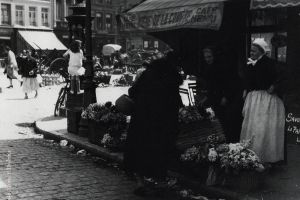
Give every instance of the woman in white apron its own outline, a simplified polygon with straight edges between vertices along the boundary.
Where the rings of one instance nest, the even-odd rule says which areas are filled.
[[[243,121],[241,135],[241,140],[251,140],[251,144],[250,148],[255,151],[263,163],[273,163],[284,160],[284,137],[285,115],[285,109],[282,100],[278,97],[276,84],[278,84],[279,76],[275,67],[275,62],[266,55],[268,47],[267,43],[262,39],[260,38],[253,41],[250,54],[250,58],[246,69],[245,78],[245,82],[246,90],[244,91],[245,101],[243,111],[244,120]]]

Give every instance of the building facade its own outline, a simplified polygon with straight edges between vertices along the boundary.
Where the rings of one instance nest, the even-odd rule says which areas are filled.
[[[53,26],[52,17],[52,0],[1,0],[0,5],[0,44],[4,45],[8,45],[12,47],[16,51],[20,51],[19,47],[21,44],[17,42],[18,36],[18,31],[23,30],[36,30],[47,31],[51,30]]]

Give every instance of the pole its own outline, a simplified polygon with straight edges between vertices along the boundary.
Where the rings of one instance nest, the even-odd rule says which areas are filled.
[[[92,44],[91,23],[91,0],[86,0],[86,9],[85,30],[85,38],[86,58],[85,67],[86,69],[83,82],[84,91],[83,98],[83,108],[86,108],[89,104],[97,102],[96,101],[96,92],[95,94],[96,87],[94,82],[93,81],[94,72],[93,68],[92,53]],[[88,121],[82,118],[81,119],[79,123],[79,128],[78,132],[80,136],[87,136],[88,134]]]
[[[94,74],[92,56],[92,41],[91,22],[92,21],[91,14],[91,0],[86,0],[86,11],[85,30],[85,37],[86,45],[85,43],[86,51],[86,68],[84,84],[84,88],[85,90],[84,95],[83,106],[84,108],[88,106],[89,104],[97,102],[96,101],[95,86],[93,82],[93,78]]]

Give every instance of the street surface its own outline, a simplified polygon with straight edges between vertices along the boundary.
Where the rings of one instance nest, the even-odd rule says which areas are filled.
[[[34,94],[29,94],[29,99],[25,100],[19,83],[14,80],[14,88],[10,89],[6,89],[9,83],[3,73],[3,69],[0,69],[0,86],[3,90],[0,94],[0,111],[1,115],[0,122],[0,200],[41,200],[45,199],[54,200],[84,200],[88,199],[93,200],[129,200],[142,199],[132,194],[132,192],[135,187],[135,183],[127,178],[123,172],[111,167],[97,163],[89,156],[83,157],[43,139],[41,135],[34,134],[33,129],[29,126],[37,119],[53,116],[53,110],[54,106],[60,86],[44,87],[40,89],[38,98],[33,98]]]

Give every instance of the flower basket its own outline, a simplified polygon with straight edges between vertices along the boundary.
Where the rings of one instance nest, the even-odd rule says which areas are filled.
[[[264,173],[255,171],[248,171],[244,170],[246,171],[241,171],[237,174],[231,173],[227,174],[226,177],[225,185],[231,189],[242,192],[249,192],[259,188],[262,185],[263,181]]]
[[[202,181],[200,182],[205,183],[205,181],[207,178],[209,166],[208,163],[196,163],[191,161],[189,162],[180,162],[179,170],[180,172],[188,177],[192,178],[196,178],[197,180],[198,181]]]
[[[207,120],[203,120],[199,121],[193,122],[186,124],[180,124],[179,129],[179,135],[178,135],[176,144],[177,148],[181,150],[186,149],[194,145],[206,143],[207,139],[207,137],[213,134],[217,135],[218,136],[224,136],[222,128],[220,122],[217,120],[213,121]]]
[[[88,138],[89,142],[93,143],[94,144],[98,144],[98,146],[101,142],[102,137],[103,139],[104,134],[106,134],[107,130],[107,128],[103,123],[95,121],[96,120],[88,120]]]

